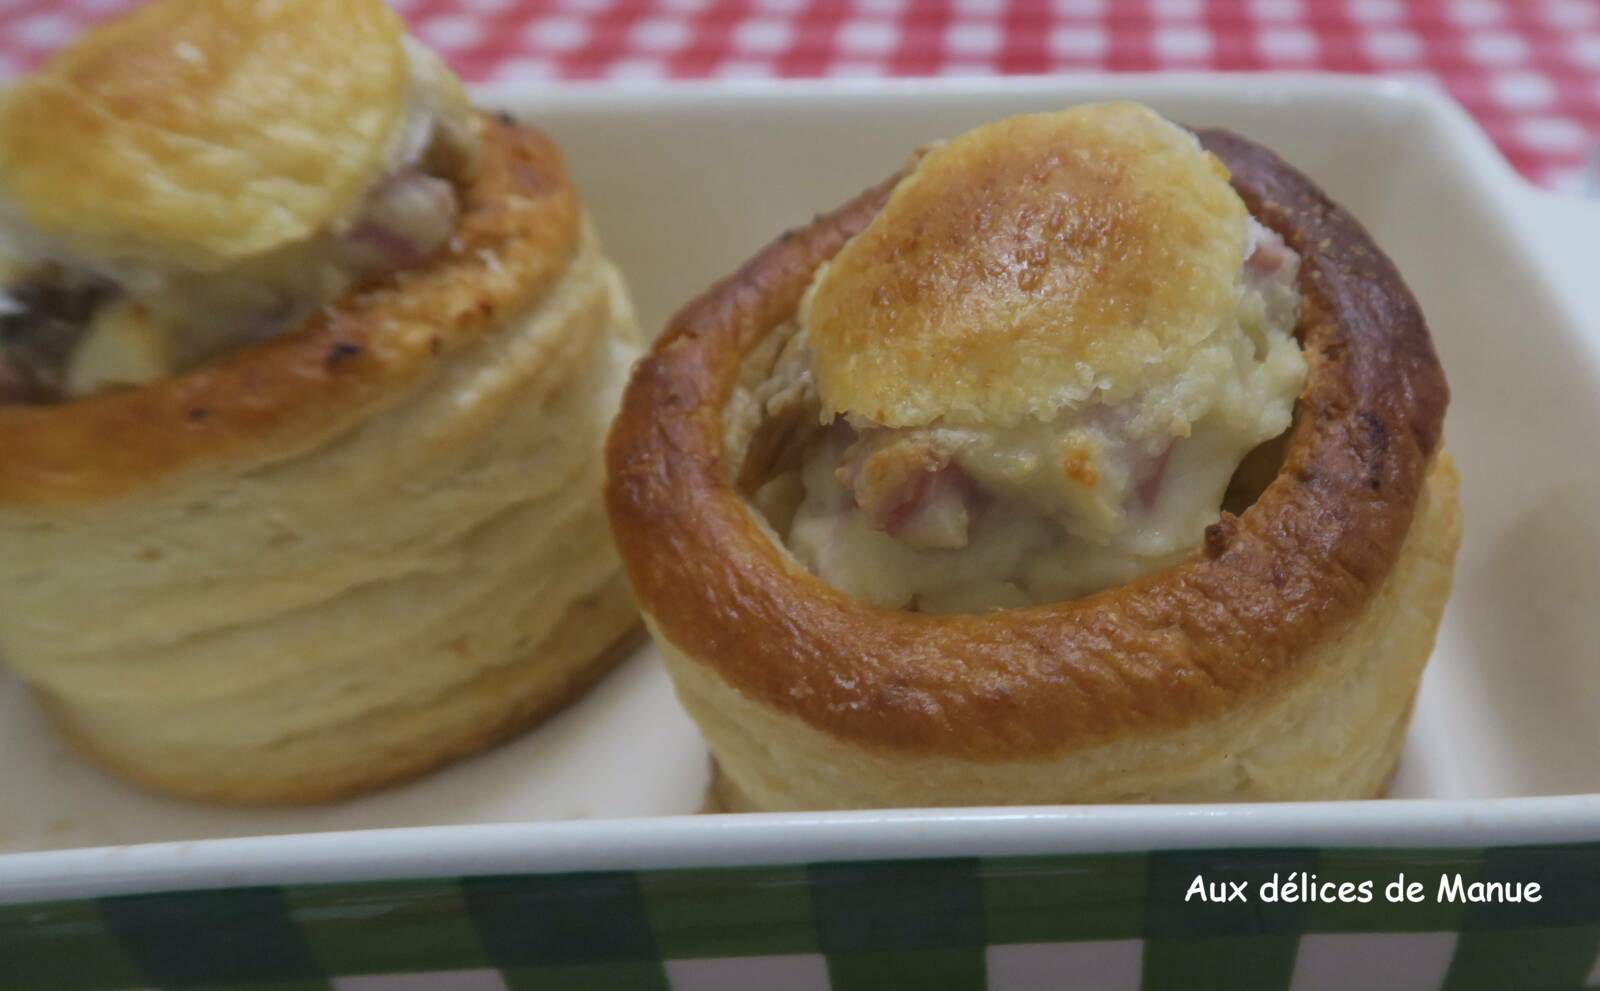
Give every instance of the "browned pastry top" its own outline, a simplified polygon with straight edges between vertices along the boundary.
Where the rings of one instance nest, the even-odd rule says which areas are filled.
[[[1191,136],[1141,105],[1115,102],[1010,117],[981,126],[931,150],[898,184],[874,221],[835,256],[800,305],[817,392],[825,410],[892,427],[965,424],[995,426],[1047,420],[1092,395],[1107,405],[1177,377],[1219,328],[1238,318],[1237,280],[1246,208],[1228,187],[1224,166],[1196,149]]]
[[[608,503],[615,536],[642,604],[665,637],[745,693],[833,735],[867,745],[979,759],[1043,757],[1133,730],[1179,725],[1208,717],[1283,681],[1307,647],[1362,608],[1390,570],[1407,533],[1428,462],[1438,446],[1449,391],[1420,310],[1395,268],[1357,221],[1273,153],[1226,131],[1206,130],[1199,138],[1232,172],[1232,183],[1257,220],[1277,231],[1301,256],[1302,340],[1310,371],[1281,472],[1248,511],[1214,525],[1196,556],[1159,573],[1079,600],[990,613],[935,615],[875,608],[831,588],[792,559],[761,529],[725,464],[721,412],[739,378],[741,358],[764,334],[791,316],[815,269],[869,222],[895,186],[892,179],[776,242],[683,310],[636,371],[610,439]]]
[[[74,503],[115,496],[178,471],[243,463],[304,448],[355,423],[396,389],[428,372],[442,356],[481,337],[517,308],[538,297],[564,271],[578,243],[579,205],[557,148],[544,135],[501,119],[485,119],[480,169],[463,193],[463,213],[449,250],[431,262],[349,294],[294,331],[187,372],[142,387],[49,406],[0,406],[0,505]]]
[[[348,213],[379,179],[404,130],[412,86],[400,17],[380,0],[296,0],[290,4],[245,0],[159,0],[94,27],[52,57],[43,68],[9,86],[0,104],[0,201],[74,256],[215,270],[291,246]]]

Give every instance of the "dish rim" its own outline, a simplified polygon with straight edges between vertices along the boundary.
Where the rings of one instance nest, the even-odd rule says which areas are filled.
[[[825,862],[913,860],[955,857],[1004,857],[1232,848],[1437,849],[1564,844],[1600,839],[1600,794],[1523,798],[1450,800],[1428,799],[1150,806],[1055,806],[794,813],[744,813],[526,823],[434,826],[184,841],[0,855],[0,905],[168,890],[455,877],[514,872],[524,874],[792,865]]]

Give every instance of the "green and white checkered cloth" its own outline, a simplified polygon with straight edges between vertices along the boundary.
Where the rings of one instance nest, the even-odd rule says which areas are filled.
[[[9,991],[103,991],[109,989],[300,991],[562,991],[582,988],[621,991],[881,991],[885,989],[1294,989],[1574,989],[1600,984],[1600,843],[1477,850],[1241,849],[1070,856],[823,863],[800,866],[494,876],[153,893],[0,907],[0,987]],[[1323,881],[1422,881],[1428,897],[1417,904],[1261,903],[1201,904],[1184,898],[1195,875],[1249,886],[1303,870]],[[1440,904],[1434,897],[1440,876],[1460,873],[1464,881],[1540,882],[1543,899],[1533,904]]]

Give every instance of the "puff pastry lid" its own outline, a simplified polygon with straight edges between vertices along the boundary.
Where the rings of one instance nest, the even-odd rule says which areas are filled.
[[[1188,133],[1135,103],[1112,103],[1013,117],[982,126],[928,152],[893,192],[881,212],[822,270],[802,304],[818,390],[827,413],[852,414],[891,428],[934,423],[1010,426],[1031,418],[1044,420],[1097,394],[1110,403],[1178,375],[1194,351],[1231,316],[1248,214],[1223,165]]]
[[[403,129],[408,97],[408,73],[401,20],[380,0],[165,0],[90,32],[8,93],[0,107],[0,190],[5,207],[70,253],[124,262],[153,262],[207,272],[309,237],[352,208],[380,174]]]

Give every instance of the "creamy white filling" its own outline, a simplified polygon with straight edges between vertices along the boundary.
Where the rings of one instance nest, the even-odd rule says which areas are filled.
[[[804,455],[798,478],[803,492],[788,529],[787,546],[810,570],[847,593],[880,605],[934,611],[978,611],[1079,597],[1159,569],[1192,552],[1216,519],[1229,481],[1248,452],[1287,429],[1307,368],[1293,334],[1298,315],[1297,258],[1276,234],[1251,220],[1238,286],[1237,326],[1220,328],[1177,381],[1115,405],[1096,403],[1064,411],[1052,420],[1008,428],[943,427],[890,429],[853,418],[828,428]]]

